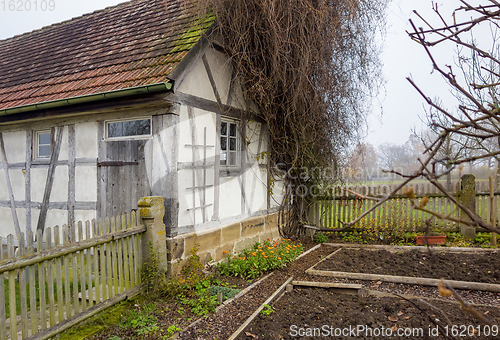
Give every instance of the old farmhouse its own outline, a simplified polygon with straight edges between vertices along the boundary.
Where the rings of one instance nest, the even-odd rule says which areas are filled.
[[[184,258],[195,239],[201,251],[220,259],[223,250],[240,248],[255,240],[277,235],[275,213],[281,189],[278,182],[272,189],[266,154],[268,137],[265,124],[251,115],[256,107],[244,100],[236,73],[222,48],[210,38],[214,17],[199,18],[193,3],[181,0],[134,0],[28,33],[0,41],[0,237],[33,230],[118,214],[137,208],[138,199],[145,196],[162,196],[165,208],[165,236],[174,260]]]

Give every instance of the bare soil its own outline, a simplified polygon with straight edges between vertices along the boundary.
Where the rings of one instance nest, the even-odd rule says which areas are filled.
[[[237,337],[238,340],[271,339],[305,339],[324,338],[383,339],[447,339],[445,327],[447,323],[441,312],[418,300],[407,300],[399,298],[382,298],[371,296],[365,298],[332,292],[327,289],[315,288],[296,288],[291,293],[287,293],[279,300],[272,305],[275,312],[268,316],[260,315]],[[448,335],[452,334],[453,325],[460,335],[474,335],[474,332],[480,331],[482,336],[474,336],[474,339],[498,339],[500,319],[500,309],[493,307],[479,307],[479,311],[487,316],[497,328],[488,330],[496,331],[496,337],[490,332],[489,337],[482,334],[489,329],[480,323],[471,316],[461,311],[458,304],[438,301],[431,301],[432,305],[446,313],[450,321],[448,328]],[[378,332],[387,336],[375,336]],[[337,331],[349,332],[340,335]],[[431,333],[440,330],[441,334]],[[442,325],[436,331],[436,325]],[[398,330],[403,333],[398,336]],[[368,328],[373,332],[369,333]]]
[[[344,327],[351,325],[380,325],[386,327],[416,327],[421,324],[428,333],[428,326],[435,327],[427,317],[433,315],[440,320],[444,320],[439,311],[428,309],[422,312],[400,299],[396,299],[368,297],[363,300],[355,296],[333,294],[326,290],[304,289],[285,294],[273,307],[277,310],[268,317],[260,316],[258,322],[267,322],[267,326],[256,326],[252,324],[246,331],[263,339],[278,339],[280,334],[285,339],[290,338],[290,327],[293,323],[301,327],[308,327],[316,325],[337,325]],[[277,271],[258,284],[256,279],[250,281],[239,278],[226,278],[229,283],[242,289],[249,286],[253,287],[249,292],[228,304],[221,307],[216,313],[200,318],[193,324],[196,319],[185,307],[185,313],[179,313],[179,306],[171,302],[157,302],[163,304],[157,314],[159,320],[158,324],[165,335],[165,330],[172,325],[176,325],[183,330],[177,339],[193,340],[197,339],[218,340],[228,339],[263,302],[282,284],[293,275],[294,280],[328,282],[360,283],[366,288],[379,291],[439,298],[437,288],[412,285],[393,284],[384,282],[352,280],[308,275],[305,271],[339,248],[323,245],[321,247],[299,259],[287,267]],[[494,320],[495,324],[500,325],[498,307],[500,303],[500,294],[470,291],[459,291],[466,301],[491,305],[480,311]],[[456,305],[449,304],[443,300],[452,301],[452,298],[442,298],[443,302],[432,302],[448,312],[453,310],[453,323],[457,325],[477,325],[473,321],[462,313]],[[108,339],[114,335],[124,339],[148,339],[134,335],[131,331],[113,327],[92,339]],[[362,263],[367,268],[374,256],[364,250],[365,257]],[[331,262],[351,261],[350,267],[354,266],[354,257],[340,259],[335,256]],[[405,275],[412,271],[415,276],[422,276],[420,269],[406,266],[409,270]],[[306,249],[316,245],[306,238],[305,243]],[[405,339],[425,339],[425,337],[405,337]],[[389,321],[389,316],[398,318],[397,322]],[[487,262],[493,262],[493,259],[483,258]],[[269,322],[277,325],[270,329]],[[483,339],[492,339],[500,337],[491,336]],[[257,339],[250,336],[242,339]],[[296,339],[311,338],[297,336]],[[437,336],[428,339],[439,339]],[[425,304],[419,302],[419,307]],[[365,272],[374,272],[369,269]]]
[[[345,248],[339,251],[334,255],[317,265],[314,269],[318,270],[376,274],[413,277],[417,277],[465,281],[497,284],[500,283],[500,252],[496,251],[488,252],[464,253],[432,252],[409,251],[391,252],[384,250],[352,249]]]

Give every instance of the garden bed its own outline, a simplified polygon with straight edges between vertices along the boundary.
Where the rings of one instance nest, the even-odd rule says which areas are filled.
[[[381,331],[391,332],[392,336],[388,337],[380,335],[378,337],[385,338],[401,339],[420,338],[445,339],[445,336],[429,336],[429,332],[433,332],[436,327],[429,318],[438,319],[438,323],[444,321],[442,314],[423,302],[413,299],[408,301],[401,298],[391,297],[378,297],[374,296],[362,297],[336,293],[328,289],[316,288],[296,288],[271,305],[274,311],[267,316],[260,314],[236,339],[240,340],[261,339],[279,339],[314,338],[314,328],[318,328],[323,331],[322,335],[331,338],[348,338],[337,334],[332,334],[335,330],[356,329],[358,325],[366,329],[359,328],[360,332],[350,336],[357,339],[371,339],[378,338],[373,334],[366,333],[370,327],[373,332]],[[497,328],[489,328],[481,324],[468,314],[461,311],[458,304],[431,300],[432,305],[446,312],[451,323],[448,327],[448,333],[452,334],[452,326],[459,334],[465,328],[465,333],[480,330],[482,336],[475,336],[474,339],[490,339],[497,338],[500,333],[498,326],[500,322],[500,309],[493,307],[477,307],[481,314],[486,315]],[[398,328],[402,332],[407,331],[418,332],[422,331],[423,337],[414,332],[411,336],[397,336]],[[490,331],[489,336],[484,335],[484,331]],[[446,326],[446,321],[441,325]]]
[[[496,284],[500,284],[500,253],[496,251],[466,252],[457,252],[437,251],[427,252],[407,250],[390,251],[383,249],[357,248],[343,248],[333,255],[315,266],[313,270],[386,275],[408,277],[417,277],[463,281]]]

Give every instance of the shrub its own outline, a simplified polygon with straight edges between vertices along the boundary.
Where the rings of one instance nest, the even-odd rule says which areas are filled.
[[[326,235],[322,232],[318,232],[315,237],[314,240],[316,243],[324,243],[328,242],[328,236]]]

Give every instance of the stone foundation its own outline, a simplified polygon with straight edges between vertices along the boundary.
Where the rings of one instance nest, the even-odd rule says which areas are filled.
[[[202,262],[206,263],[210,261],[219,261],[228,255],[224,251],[233,254],[251,246],[256,242],[262,242],[268,238],[272,240],[279,238],[278,223],[278,217],[276,213],[274,214],[250,218],[239,222],[222,226],[209,230],[205,230],[198,233],[190,233],[177,236],[173,238],[167,238],[167,271],[169,275],[174,275],[179,273],[183,265],[189,257],[191,249],[196,248]]]

